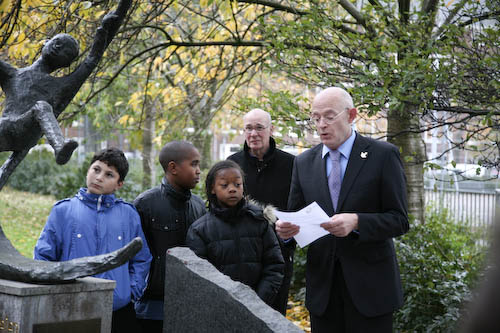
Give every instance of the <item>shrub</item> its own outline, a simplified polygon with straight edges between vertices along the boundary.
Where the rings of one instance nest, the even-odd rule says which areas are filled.
[[[43,194],[54,194],[57,190],[57,182],[56,177],[64,173],[67,168],[67,165],[65,169],[59,168],[55,162],[54,154],[46,150],[34,150],[29,153],[19,165],[10,177],[8,181],[8,185],[18,190]],[[10,155],[10,151],[2,154],[2,163]]]
[[[427,213],[426,224],[413,226],[407,234],[400,238],[395,240],[405,298],[403,307],[395,315],[394,327],[397,331],[410,332],[453,332],[460,316],[462,307],[472,297],[471,292],[478,280],[484,260],[483,249],[478,245],[479,233],[471,232],[470,228],[450,220],[446,210],[442,210],[441,213]]]
[[[125,200],[131,202],[143,191],[142,186],[142,174],[143,176],[142,168],[142,164],[141,160],[129,158],[128,160],[129,164],[129,171],[127,175],[123,186],[116,192],[116,196]],[[153,186],[156,186],[159,182],[155,183],[153,180]]]
[[[297,301],[305,301],[305,271],[307,255],[307,251],[308,247],[300,248],[297,245],[294,256],[293,270],[293,274],[291,282],[290,293],[293,299]]]

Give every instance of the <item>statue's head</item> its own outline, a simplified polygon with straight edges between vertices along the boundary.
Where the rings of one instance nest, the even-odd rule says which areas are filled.
[[[77,40],[71,36],[65,33],[61,33],[56,35],[45,44],[42,49],[42,58],[50,64],[54,69],[57,68],[68,67],[74,59],[78,56],[79,50],[79,44]]]

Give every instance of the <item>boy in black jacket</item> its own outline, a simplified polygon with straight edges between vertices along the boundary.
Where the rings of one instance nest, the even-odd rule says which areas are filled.
[[[200,155],[197,149],[190,143],[183,141],[172,141],[163,147],[159,156],[159,161],[165,173],[161,185],[146,191],[139,195],[134,202],[140,216],[144,233],[153,257],[147,286],[143,296],[135,305],[138,320],[144,332],[162,333],[164,313],[163,309],[164,297],[165,269],[165,259],[166,251],[170,248],[185,245],[186,232],[191,224],[206,212],[203,200],[190,192],[200,180]]]

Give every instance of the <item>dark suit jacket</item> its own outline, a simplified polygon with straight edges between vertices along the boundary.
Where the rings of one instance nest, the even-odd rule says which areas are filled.
[[[367,138],[357,134],[347,166],[340,192],[337,212],[333,210],[328,188],[325,163],[321,156],[322,148],[321,144],[297,156],[294,165],[288,206],[289,210],[298,210],[316,201],[330,217],[335,213],[358,213],[359,218],[358,227],[359,234],[354,232],[344,238],[327,235],[309,245],[307,256],[306,273],[306,306],[311,313],[318,316],[323,315],[328,303],[332,286],[335,257],[340,261],[347,287],[353,301],[359,312],[368,317],[378,316],[398,309],[404,303],[399,271],[392,238],[404,234],[409,228],[407,213],[406,180],[398,149],[392,144]]]

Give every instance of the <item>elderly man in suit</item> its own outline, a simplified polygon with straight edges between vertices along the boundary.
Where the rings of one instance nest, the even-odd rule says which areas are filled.
[[[293,170],[292,181],[287,209],[298,210],[316,201],[331,218],[320,225],[330,233],[314,242],[308,247],[306,270],[306,305],[310,313],[312,332],[392,332],[392,313],[404,303],[399,271],[392,238],[406,233],[409,229],[406,193],[406,180],[398,148],[391,144],[363,137],[351,128],[357,113],[351,97],[344,89],[332,87],[322,91],[313,99],[311,119],[315,124],[322,143],[296,157]],[[286,221],[278,221],[275,228],[282,239],[290,239],[300,231],[300,227]]]

